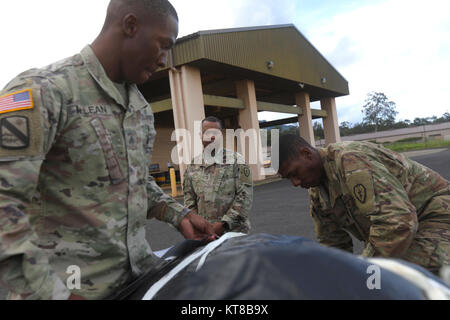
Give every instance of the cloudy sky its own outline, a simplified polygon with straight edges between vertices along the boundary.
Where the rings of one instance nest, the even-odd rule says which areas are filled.
[[[349,82],[351,95],[337,99],[339,121],[358,122],[362,120],[361,108],[368,93],[372,91],[384,92],[397,106],[399,113],[397,119],[412,119],[416,117],[439,116],[450,110],[450,100],[447,96],[450,90],[450,1],[446,0],[239,0],[172,0],[180,15],[180,37],[201,30],[293,23]],[[94,40],[103,23],[108,0],[16,0],[12,1],[0,1],[0,27],[2,39],[0,49],[0,87],[4,87],[8,81],[19,73],[29,68],[43,66],[80,51],[84,45]],[[280,116],[268,113],[262,113],[260,119],[274,119]],[[321,108],[316,102],[313,108]]]

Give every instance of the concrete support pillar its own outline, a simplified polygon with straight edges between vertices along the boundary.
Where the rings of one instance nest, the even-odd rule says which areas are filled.
[[[201,124],[199,124],[205,117],[203,94],[200,70],[189,66],[183,66],[179,69],[172,68],[169,73],[175,129],[186,129],[190,135],[190,141],[184,141],[183,144],[178,143],[178,157],[187,157],[191,160],[202,153],[201,130]],[[186,167],[185,160],[179,162],[181,178],[183,180]],[[179,131],[176,140],[180,141]],[[186,155],[186,147],[188,151]],[[183,136],[183,139],[188,138]]]
[[[315,140],[313,127],[312,120],[312,114],[310,104],[310,98],[309,93],[305,92],[298,92],[296,95],[296,101],[297,107],[302,108],[303,114],[299,116],[299,126],[300,136],[304,139],[314,147],[315,147]]]
[[[325,145],[329,145],[331,143],[341,142],[338,119],[337,114],[336,102],[334,97],[329,98],[325,98],[321,99],[321,109],[327,111],[327,117],[323,119],[324,132],[325,138]]]
[[[238,151],[245,153],[246,162],[250,167],[252,172],[253,180],[258,181],[263,180],[264,176],[262,171],[263,167],[262,147],[261,140],[256,95],[254,82],[250,80],[242,80],[236,82],[236,88],[237,98],[243,100],[246,107],[245,109],[239,111],[239,125],[247,134],[246,136],[250,138],[241,139],[241,144],[240,149],[238,146]]]

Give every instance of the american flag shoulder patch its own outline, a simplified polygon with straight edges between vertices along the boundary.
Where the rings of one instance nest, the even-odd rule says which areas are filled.
[[[7,94],[0,97],[0,114],[8,113],[10,112],[29,109],[33,109],[34,105],[32,96],[32,92],[29,88],[25,90],[23,90]]]

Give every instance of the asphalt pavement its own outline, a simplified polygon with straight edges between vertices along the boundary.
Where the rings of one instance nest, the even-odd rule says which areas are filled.
[[[289,181],[285,180],[281,180],[267,184],[261,185],[254,188],[254,195],[253,206],[250,215],[251,225],[252,227],[250,233],[270,233],[268,234],[303,236],[311,239],[315,239],[313,222],[309,212],[309,202],[307,190],[293,187]],[[450,149],[441,149],[437,150],[430,150],[406,153],[408,157],[436,171],[449,181],[450,179]],[[147,238],[153,250],[161,250],[183,240],[182,236],[173,228],[167,224],[154,220],[150,220],[147,226]],[[361,253],[363,245],[354,239],[355,245],[354,253]]]
[[[309,203],[307,191],[303,189],[293,187],[287,179],[266,184],[261,185],[254,188],[254,199],[250,217],[252,228],[250,233],[265,233],[281,235],[289,235],[300,236],[315,239],[313,223],[309,213]],[[182,236],[171,226],[156,220],[150,220],[147,225],[147,239],[154,251],[164,249],[183,240]],[[449,181],[450,179],[450,149],[444,149],[440,150],[432,150],[425,152],[415,152],[406,154],[413,159],[436,171]],[[360,253],[364,245],[355,239],[355,253]],[[4,289],[0,288],[0,299],[4,299],[5,295]],[[182,198],[178,201],[182,202]]]

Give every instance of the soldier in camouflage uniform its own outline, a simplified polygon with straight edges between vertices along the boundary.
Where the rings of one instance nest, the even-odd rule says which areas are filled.
[[[253,199],[253,185],[251,172],[243,157],[238,153],[222,148],[209,159],[205,154],[215,140],[214,135],[214,129],[221,135],[222,126],[220,120],[214,117],[208,117],[202,123],[202,131],[205,153],[195,159],[187,168],[184,178],[183,188],[184,192],[184,202],[186,207],[192,209],[213,224],[215,232],[219,235],[229,231],[248,233],[250,227],[249,216]],[[207,137],[210,132],[211,136]]]
[[[92,46],[86,46],[79,54],[41,69],[34,69],[23,73],[9,83],[0,95],[0,283],[10,290],[9,298],[26,299],[101,299],[113,293],[154,266],[156,260],[145,238],[146,219],[155,218],[173,224],[186,238],[199,238],[214,234],[211,224],[164,194],[149,174],[149,167],[155,135],[153,112],[135,85],[146,81],[157,68],[165,65],[168,52],[174,43],[178,32],[178,19],[174,8],[165,0],[113,0],[110,5],[104,29]],[[78,266],[81,273],[81,288],[70,290],[65,286],[71,266]]]
[[[350,234],[367,244],[362,254],[366,257],[383,257],[400,258],[419,265],[437,274],[441,266],[450,264],[450,183],[432,170],[402,155],[375,144],[363,142],[347,142],[332,144],[324,149],[314,149],[302,139],[292,135],[286,135],[280,141],[280,175],[291,180],[294,185],[309,189],[311,208],[311,214],[315,224],[315,232],[320,243],[352,252],[353,246]]]

